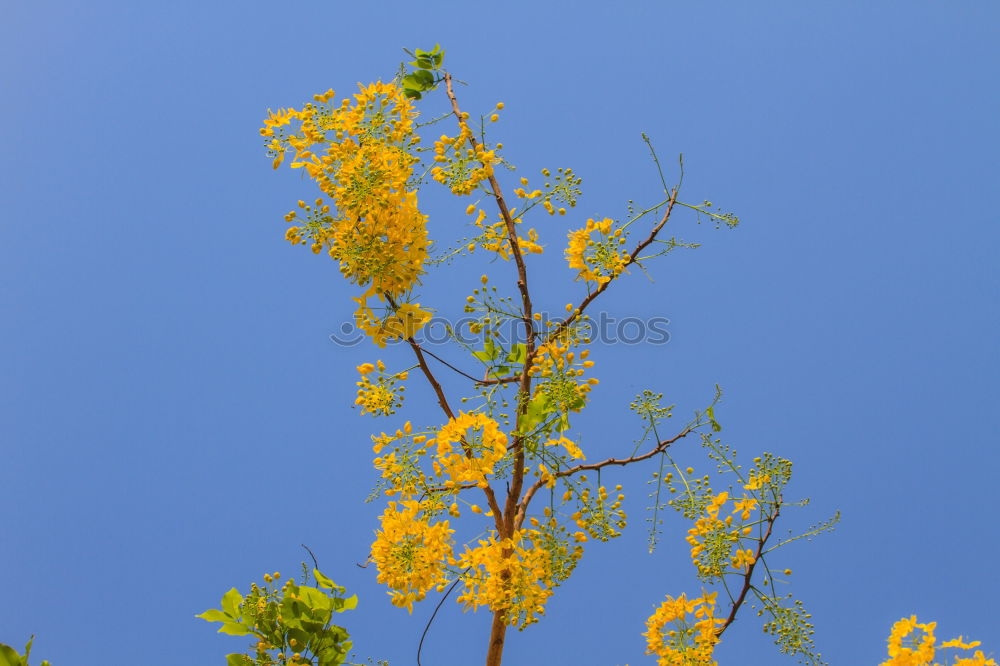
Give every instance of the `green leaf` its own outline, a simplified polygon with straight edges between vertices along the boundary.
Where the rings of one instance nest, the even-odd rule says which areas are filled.
[[[488,361],[492,360],[492,354],[484,350],[480,351],[473,351],[472,354],[474,357],[482,361]]]
[[[248,626],[237,622],[228,621],[223,623],[223,625],[217,632],[237,636],[250,635],[252,632]]]
[[[715,418],[714,413],[714,406],[709,406],[706,410],[706,414],[710,422],[713,432],[719,432],[723,429]]]
[[[338,589],[339,587],[332,580],[315,568],[313,568],[312,573],[319,587],[330,589]]]
[[[495,368],[491,374],[497,378],[501,378],[505,376],[510,373],[511,367],[503,365]]]
[[[307,605],[310,609],[315,609],[328,610],[330,607],[330,598],[325,594],[316,588],[307,586],[299,586],[299,595],[303,603]]]
[[[562,432],[569,430],[570,426],[568,417],[568,413],[561,413],[557,426],[557,431]]]
[[[507,361],[508,361],[514,364],[523,364],[526,358],[526,345],[523,343],[517,343],[507,356]]]
[[[243,597],[236,588],[232,588],[223,596],[221,604],[223,610],[227,614],[234,618],[239,616],[239,607],[243,602]]]
[[[22,659],[21,655],[8,645],[0,644],[0,666],[27,666],[26,660]]]
[[[526,434],[530,432],[540,423],[544,420],[546,416],[551,411],[549,395],[540,393],[531,400],[519,424],[519,430],[522,434]]]
[[[235,619],[233,616],[229,615],[222,611],[217,609],[209,609],[199,615],[194,616],[209,622],[222,622],[231,621]]]
[[[418,82],[418,84],[422,90],[430,89],[434,84],[434,76],[431,72],[422,69],[414,72],[407,78],[411,78]]]
[[[343,600],[343,604],[338,612],[342,612],[345,610],[351,610],[357,607],[358,601],[357,595],[353,595],[348,597]]]
[[[253,663],[250,658],[243,654],[238,654],[234,653],[226,656],[226,662],[227,666],[247,666]]]

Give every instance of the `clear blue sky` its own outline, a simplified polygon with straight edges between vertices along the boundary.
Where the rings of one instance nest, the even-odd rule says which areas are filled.
[[[775,556],[796,571],[790,588],[814,615],[817,645],[833,665],[877,664],[891,623],[909,613],[939,621],[940,636],[971,635],[1000,652],[995,557],[1000,543],[993,491],[998,463],[998,117],[998,5],[990,2],[441,3],[59,2],[8,2],[0,29],[3,148],[0,160],[0,474],[0,641],[19,645],[35,632],[37,654],[60,666],[216,664],[243,644],[193,617],[267,570],[293,571],[310,544],[325,571],[362,597],[358,611],[343,616],[359,653],[410,665],[431,604],[418,605],[412,616],[392,607],[363,562],[381,505],[362,503],[373,481],[368,432],[389,426],[351,410],[355,364],[379,358],[406,364],[405,349],[338,348],[327,337],[351,314],[354,289],[342,281],[334,264],[284,243],[282,214],[314,190],[291,171],[273,172],[256,133],[266,109],[300,104],[317,92],[393,75],[405,47],[445,46],[466,107],[475,112],[503,100],[508,108],[495,131],[522,172],[569,165],[585,179],[579,216],[621,216],[627,199],[655,200],[658,184],[638,133],[651,134],[666,162],[685,154],[687,201],[710,199],[744,219],[737,231],[714,231],[679,214],[676,232],[706,245],[657,264],[654,284],[637,272],[604,304],[610,313],[669,317],[671,343],[597,349],[602,411],[579,421],[584,445],[601,454],[629,450],[638,429],[625,407],[643,387],[663,391],[682,415],[704,405],[716,382],[724,386],[723,435],[747,458],[767,449],[796,461],[792,494],[813,498],[786,526],[802,527],[842,510],[838,531]],[[656,555],[644,552],[643,489],[627,502],[633,529],[617,542],[593,546],[540,625],[510,635],[506,664],[644,664],[643,621],[665,593],[696,592],[679,519]],[[489,620],[448,603],[428,638],[425,665],[480,664]],[[550,255],[532,265],[542,308],[560,308],[573,286],[560,256],[569,219],[539,221]],[[723,665],[794,663],[776,653],[749,612],[731,630],[718,654]],[[458,278],[477,270],[462,264],[427,279],[421,302],[455,310],[468,289]],[[432,236],[464,235],[464,204],[427,196]],[[640,490],[648,469],[619,477]],[[510,267],[491,267],[498,283]]]

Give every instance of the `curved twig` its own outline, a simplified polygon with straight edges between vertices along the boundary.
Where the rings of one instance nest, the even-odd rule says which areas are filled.
[[[755,556],[754,562],[749,565],[744,576],[744,584],[737,598],[732,604],[731,610],[723,625],[716,630],[716,635],[721,637],[724,632],[735,620],[738,611],[745,600],[747,594],[751,587],[752,576],[757,563],[762,555],[764,547],[772,532],[772,528],[780,513],[781,502],[779,501],[775,506],[773,514],[769,515],[767,519],[767,528],[762,538],[760,539]]]
[[[422,647],[426,636],[439,610],[449,595],[462,579],[458,578],[451,585],[442,597],[435,608],[422,633],[418,646],[416,658],[417,666],[423,666],[420,659]],[[465,570],[468,572],[469,568]]]
[[[694,432],[696,426],[692,425],[687,427],[673,438],[659,442],[654,448],[643,454],[622,459],[610,458],[597,463],[577,465],[554,473],[553,477],[560,478],[572,475],[582,471],[599,470],[604,467],[614,465],[623,466],[648,459],[666,450],[670,445]],[[520,528],[526,516],[528,507],[533,497],[546,483],[540,478],[528,488],[518,505],[517,517],[514,523],[515,528]]]

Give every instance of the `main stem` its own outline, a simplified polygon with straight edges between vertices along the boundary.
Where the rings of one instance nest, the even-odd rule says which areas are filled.
[[[501,612],[494,612],[490,639],[486,661],[486,666],[501,666],[507,624]]]
[[[508,240],[517,269],[518,278],[517,284],[522,300],[522,320],[525,331],[526,360],[522,369],[519,384],[520,403],[515,424],[518,431],[531,391],[530,365],[536,350],[536,334],[526,266],[519,246],[515,222],[505,201],[498,180],[490,173],[488,181],[508,233]],[[501,538],[512,538],[516,530],[515,521],[523,488],[525,454],[521,435],[515,435],[510,450],[516,451],[511,480],[502,514],[494,504],[490,504],[497,520],[498,534]],[[491,633],[485,666],[500,666],[502,657],[507,625],[503,611],[494,611]],[[444,73],[447,95],[451,103],[453,113],[461,127],[466,127],[465,120],[454,92],[450,73]],[[470,146],[477,152],[482,148],[473,136],[469,137]],[[509,574],[501,574],[506,581]],[[504,556],[509,555],[509,551],[505,551]]]

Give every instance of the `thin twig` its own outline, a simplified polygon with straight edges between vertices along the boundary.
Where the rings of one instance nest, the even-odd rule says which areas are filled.
[[[779,516],[781,504],[779,498],[779,502],[775,506],[774,513],[767,517],[767,528],[765,534],[759,541],[754,561],[748,567],[744,577],[744,584],[736,600],[732,603],[732,607],[728,617],[722,626],[716,630],[716,635],[721,637],[724,632],[734,621],[738,611],[744,601],[747,594],[751,587],[752,577],[755,567],[761,556],[765,545],[771,534],[773,526]]]
[[[449,419],[454,419],[455,415],[448,402],[443,389],[428,365],[422,347],[411,337],[405,338],[415,354],[421,370],[437,396],[439,405]],[[487,485],[483,490],[491,510],[494,514],[495,520],[499,530],[502,523],[500,508],[492,489]],[[385,293],[386,300],[394,309],[398,309],[398,305],[389,293]],[[462,443],[463,449],[467,457],[472,457],[473,453],[464,439]]]
[[[651,450],[643,454],[622,459],[610,458],[597,463],[577,465],[552,474],[556,479],[568,476],[584,471],[599,470],[604,467],[614,465],[623,466],[648,459],[666,450],[670,445],[692,433],[696,426],[691,425],[670,439],[661,441]],[[539,479],[528,488],[519,504],[517,516],[515,523],[515,529],[521,526],[527,514],[528,507],[533,497],[545,484],[545,480]]]
[[[481,382],[483,381],[463,371],[442,358],[434,353],[418,344],[424,352],[457,373],[476,382]]]
[[[676,203],[679,190],[675,185],[670,194],[666,209],[660,220],[651,231],[648,237],[638,244],[629,256],[624,265],[626,267],[637,262],[639,253],[655,241],[657,235],[668,220]],[[589,293],[585,299],[574,310],[566,319],[561,322],[546,336],[546,340],[553,340],[584,312],[589,305],[615,281],[617,277],[603,283],[594,291]],[[533,358],[529,355],[526,364],[530,363]]]
[[[308,552],[312,559],[314,564],[314,568],[319,569],[317,559],[313,552],[309,547],[304,544],[299,544]]]
[[[436,606],[422,633],[418,646],[416,658],[417,666],[422,666],[421,659],[420,660],[422,647],[426,636],[438,612],[446,599],[462,579],[458,578],[450,586]],[[470,571],[466,568],[466,572]]]

